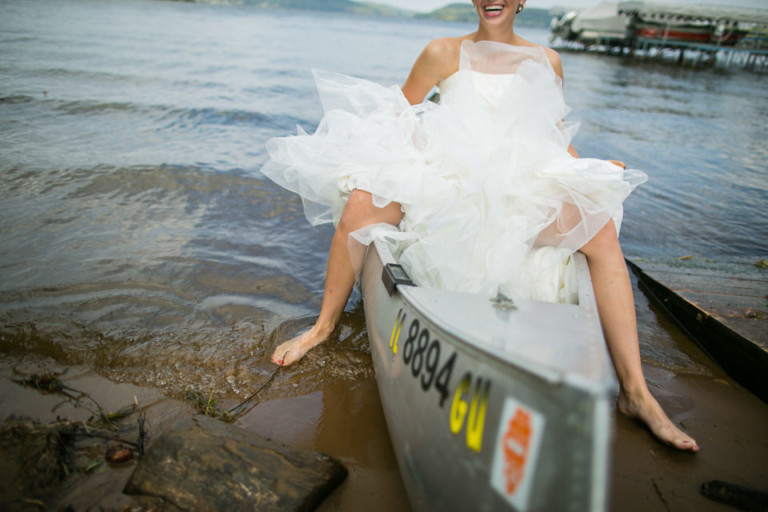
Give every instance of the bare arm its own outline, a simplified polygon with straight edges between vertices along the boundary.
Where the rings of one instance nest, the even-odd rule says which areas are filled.
[[[431,41],[425,48],[417,59],[406,81],[402,87],[403,93],[410,104],[420,103],[435,85],[458,69],[458,61],[459,41],[453,38],[442,38]]]

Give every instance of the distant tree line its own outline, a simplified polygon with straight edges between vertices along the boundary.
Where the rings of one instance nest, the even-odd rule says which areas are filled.
[[[197,0],[202,2],[213,3],[223,3],[235,5],[245,5],[264,8],[277,9],[292,9],[334,12],[341,12],[373,16],[380,16],[406,18],[431,19],[455,22],[476,22],[477,16],[472,5],[468,2],[451,4],[428,13],[422,13],[393,7],[373,2],[357,2],[350,0]],[[535,8],[526,8],[516,19],[516,26],[550,28],[550,17],[547,9]]]
[[[446,21],[467,22],[473,22],[477,20],[477,15],[472,5],[468,3],[454,3],[425,14],[416,14],[414,17],[428,19],[437,19]],[[529,27],[549,28],[551,19],[548,9],[534,8],[527,8],[515,18],[515,25]]]

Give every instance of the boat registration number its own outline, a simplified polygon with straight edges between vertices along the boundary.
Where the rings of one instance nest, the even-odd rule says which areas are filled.
[[[411,376],[419,382],[421,388],[425,393],[434,390],[438,395],[438,405],[443,408],[453,389],[453,396],[449,418],[449,427],[452,433],[456,435],[465,432],[467,447],[476,452],[481,451],[487,404],[491,386],[490,379],[472,375],[468,370],[453,388],[452,377],[456,365],[457,355],[455,350],[449,355],[444,353],[442,343],[432,336],[428,328],[422,326],[418,318],[412,318],[406,332],[402,332],[407,320],[407,313],[400,308],[390,335],[389,346],[394,356],[401,355],[406,368],[410,369]]]

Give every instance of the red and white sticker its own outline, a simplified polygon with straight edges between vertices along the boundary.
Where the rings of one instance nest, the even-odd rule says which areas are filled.
[[[542,437],[545,425],[545,418],[538,412],[508,396],[505,402],[497,441],[495,447],[491,478],[491,486],[518,510],[523,511],[527,509]]]

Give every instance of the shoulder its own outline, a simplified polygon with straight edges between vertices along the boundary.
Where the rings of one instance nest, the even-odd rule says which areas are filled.
[[[517,44],[524,46],[540,48],[543,50],[556,74],[562,79],[563,75],[562,62],[560,56],[556,51],[551,48],[539,44],[533,43],[524,39],[520,38]]]
[[[442,37],[431,40],[425,47],[425,51],[439,55],[454,54],[458,54],[461,43],[466,37]]]
[[[461,42],[464,38],[454,38],[448,37],[431,40],[426,46],[417,59],[402,89],[407,100],[412,104],[421,102],[431,89],[441,81],[458,70]]]
[[[546,54],[553,69],[558,76],[562,79],[563,77],[563,73],[562,62],[559,54],[554,50],[548,47],[542,46]]]
[[[461,37],[444,37],[431,40],[425,47],[420,57],[421,62],[434,70],[442,79],[454,72],[458,69],[461,43],[465,39]]]

